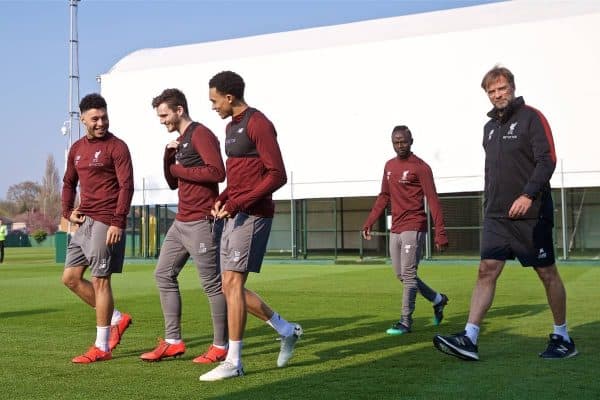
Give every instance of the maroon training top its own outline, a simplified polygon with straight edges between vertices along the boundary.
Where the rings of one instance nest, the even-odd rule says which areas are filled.
[[[74,207],[77,184],[80,183],[80,200],[79,211],[83,214],[108,225],[125,229],[134,188],[133,171],[131,157],[126,143],[109,132],[103,138],[88,139],[87,136],[80,139],[73,144],[69,152],[65,174],[63,179],[62,200],[62,215],[68,220]]]
[[[395,233],[401,233],[405,231],[418,231],[423,232],[427,231],[427,218],[424,208],[424,196],[426,196],[431,212],[435,229],[435,243],[441,245],[448,244],[444,225],[443,216],[435,186],[431,169],[427,163],[411,153],[407,159],[394,158],[389,160],[385,165],[381,188],[381,192],[378,196],[363,228],[370,228],[383,212],[391,199],[392,224],[391,231]]]
[[[246,134],[255,146],[259,157],[228,157],[226,162],[227,180],[227,187],[224,192],[219,195],[218,200],[224,203],[224,208],[232,215],[240,211],[252,215],[269,218],[273,217],[275,208],[272,199],[272,193],[285,184],[287,180],[285,168],[276,136],[276,131],[271,121],[267,119],[265,115],[255,110],[248,120]],[[241,121],[248,110],[233,118],[235,122]]]
[[[183,222],[190,222],[211,216],[211,209],[218,194],[218,183],[225,180],[225,169],[221,155],[219,142],[215,135],[204,125],[197,123],[192,123],[186,128],[185,132],[178,137],[179,146],[178,150],[165,148],[164,156],[164,175],[171,189],[179,189],[178,195],[179,199],[176,219]]]

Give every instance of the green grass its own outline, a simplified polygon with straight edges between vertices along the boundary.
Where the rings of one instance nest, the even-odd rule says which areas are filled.
[[[244,346],[246,377],[211,383],[198,382],[198,376],[211,367],[195,365],[190,361],[210,344],[212,336],[208,307],[193,267],[187,266],[180,278],[184,305],[183,332],[189,351],[181,358],[157,363],[142,363],[138,356],[151,348],[164,330],[152,264],[128,264],[123,275],[114,275],[113,284],[117,307],[132,314],[134,323],[113,355],[112,361],[88,365],[73,365],[69,359],[88,348],[95,336],[94,313],[60,283],[62,266],[55,264],[52,249],[18,249],[8,248],[5,263],[0,266],[0,337],[3,345],[0,360],[0,399],[228,399],[450,399],[598,399],[600,388],[597,371],[600,358],[598,291],[600,268],[586,265],[565,265],[560,269],[569,294],[569,326],[581,354],[573,359],[556,361],[540,360],[537,355],[545,346],[552,324],[542,287],[533,271],[510,264],[501,278],[494,303],[483,326],[480,341],[480,362],[464,362],[438,353],[430,342],[436,332],[453,333],[463,329],[477,264],[423,264],[419,275],[433,287],[445,293],[451,298],[442,327],[431,326],[431,307],[423,298],[418,299],[413,333],[395,338],[383,333],[398,316],[401,288],[387,265],[264,265],[263,273],[251,276],[248,285],[284,316],[303,325],[305,333],[288,367],[280,369],[275,366],[278,347],[274,332],[262,322],[249,317]]]

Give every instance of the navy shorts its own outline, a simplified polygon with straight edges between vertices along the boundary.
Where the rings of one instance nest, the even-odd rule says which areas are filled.
[[[504,218],[484,218],[480,255],[482,260],[487,259],[500,260],[517,259],[523,266],[544,267],[554,265],[555,259],[553,237],[553,223],[546,219],[513,220]]]

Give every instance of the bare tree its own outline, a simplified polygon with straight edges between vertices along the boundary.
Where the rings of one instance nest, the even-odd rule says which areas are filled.
[[[7,200],[13,202],[18,208],[19,212],[34,211],[38,206],[38,200],[41,189],[40,185],[38,183],[31,181],[25,181],[15,185],[11,185],[7,191]]]
[[[49,220],[58,224],[60,216],[61,210],[60,180],[58,171],[56,167],[53,155],[49,154],[46,163],[45,173],[42,182],[40,190],[38,202],[41,213],[45,215]]]

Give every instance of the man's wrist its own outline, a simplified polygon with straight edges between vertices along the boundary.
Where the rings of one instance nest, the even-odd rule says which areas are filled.
[[[532,201],[536,200],[535,199],[535,196],[531,195],[527,193],[524,193],[521,195],[531,200]]]

